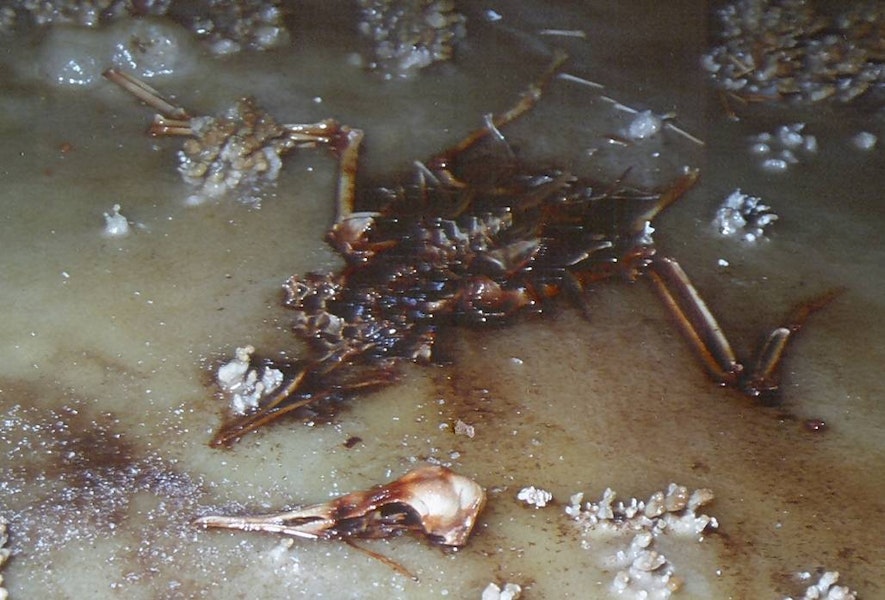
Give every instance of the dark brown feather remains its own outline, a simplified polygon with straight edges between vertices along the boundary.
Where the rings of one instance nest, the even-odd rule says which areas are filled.
[[[415,167],[412,183],[358,191],[356,175],[362,132],[330,120],[308,125],[279,125],[263,114],[245,111],[245,121],[234,124],[220,120],[216,133],[252,142],[259,132],[262,144],[281,154],[293,148],[327,146],[340,162],[336,220],[325,238],[346,262],[340,272],[294,275],[285,282],[285,305],[293,310],[295,333],[309,344],[309,356],[290,365],[272,364],[288,374],[280,388],[262,398],[255,411],[230,417],[212,438],[211,446],[230,446],[246,434],[289,414],[306,418],[329,417],[341,403],[365,391],[394,383],[401,361],[431,363],[437,360],[434,344],[441,332],[455,326],[500,326],[525,313],[543,314],[559,296],[570,298],[589,316],[584,287],[614,277],[632,280],[646,274],[714,380],[754,397],[777,394],[778,368],[787,343],[809,315],[831,301],[836,291],[803,304],[769,336],[750,370],[738,361],[715,319],[681,268],[673,259],[657,257],[649,225],[653,218],[684,195],[698,180],[698,171],[690,170],[659,190],[640,190],[625,183],[626,175],[610,183],[587,180],[558,169],[537,169],[518,161],[499,130],[533,108],[565,59],[558,55],[550,67],[509,112],[487,117],[485,125],[448,150]],[[156,91],[128,75],[110,70],[105,76],[161,111],[150,131],[155,135],[185,135],[198,140],[192,147],[203,149],[201,135],[186,112],[168,103]]]

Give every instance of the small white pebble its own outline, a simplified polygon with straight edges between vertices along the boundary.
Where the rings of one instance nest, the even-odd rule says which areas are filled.
[[[112,214],[104,213],[104,217],[106,222],[104,232],[105,236],[116,237],[126,236],[129,232],[129,225],[127,219],[119,212],[121,207],[118,203],[112,206]]]
[[[465,436],[472,439],[475,435],[475,427],[466,423],[459,419],[455,422],[454,429],[454,434],[459,435]]]
[[[780,152],[780,158],[789,164],[796,164],[799,162],[794,152],[790,149],[785,149]]]
[[[750,150],[751,154],[759,155],[766,154],[770,153],[771,149],[769,144],[762,142],[758,142],[751,145]]]
[[[762,168],[767,171],[775,173],[785,172],[788,168],[788,164],[785,160],[777,158],[770,158],[762,161]]]
[[[877,137],[872,133],[864,131],[857,134],[852,138],[852,142],[855,147],[861,150],[870,150],[874,148],[877,142]]]
[[[646,139],[652,137],[660,131],[663,121],[649,110],[639,112],[630,124],[627,131],[627,137],[636,141]]]
[[[545,507],[553,498],[552,493],[534,486],[529,486],[520,490],[517,495],[517,499],[522,501],[537,508]]]
[[[800,133],[801,129],[804,128],[804,124],[795,124],[788,126],[782,126],[778,128],[776,135],[781,144],[786,148],[796,148],[802,145],[804,141],[804,137]]]
[[[803,148],[807,153],[816,153],[818,149],[818,144],[816,136],[812,135],[806,135],[804,139]]]
[[[489,583],[483,591],[481,598],[483,600],[517,600],[521,595],[522,588],[518,584],[508,583],[504,585],[503,589],[494,583]]]

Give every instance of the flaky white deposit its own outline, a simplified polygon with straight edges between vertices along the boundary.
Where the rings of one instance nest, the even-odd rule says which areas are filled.
[[[185,74],[191,71],[198,55],[188,31],[180,25],[167,21],[145,18],[140,19],[123,19],[103,28],[53,27],[48,30],[43,42],[35,53],[35,66],[41,79],[48,83],[63,87],[88,87],[100,84],[103,80],[101,75],[110,65],[142,78],[150,78],[162,75]]]
[[[643,140],[652,137],[658,133],[663,125],[662,119],[650,110],[644,110],[637,113],[629,125],[625,133],[628,138],[635,141]]]
[[[857,593],[844,586],[835,585],[839,578],[839,573],[834,571],[826,571],[820,575],[818,582],[808,587],[802,596],[797,598],[797,600],[853,600],[857,598]],[[810,573],[803,573],[799,575],[800,579],[808,579],[811,577]],[[789,597],[784,600],[793,600],[793,598]]]
[[[721,235],[729,237],[736,237],[751,243],[765,238],[765,229],[772,223],[778,219],[778,215],[773,212],[770,206],[763,203],[760,198],[743,194],[740,189],[735,189],[720,205],[713,220],[713,224]]]
[[[261,398],[271,393],[282,383],[283,373],[277,369],[267,368],[262,369],[260,375],[258,369],[251,368],[251,355],[256,351],[252,345],[236,348],[235,358],[219,367],[217,374],[217,382],[224,392],[230,396],[231,410],[236,414],[241,415],[256,409]]]
[[[867,131],[861,131],[851,138],[852,144],[858,149],[866,151],[872,150],[876,146],[877,140],[877,136]]]
[[[603,567],[615,573],[610,589],[612,594],[622,598],[649,599],[667,599],[681,587],[684,581],[675,574],[675,568],[664,555],[655,548],[655,540],[662,535],[702,541],[704,531],[719,527],[716,519],[704,514],[698,514],[697,509],[714,498],[710,489],[699,489],[690,493],[686,487],[671,483],[667,490],[654,493],[646,502],[633,498],[626,502],[615,502],[616,492],[607,488],[598,502],[583,503],[583,492],[573,495],[565,511],[584,531],[584,548],[589,549],[596,540],[630,536],[630,543],[603,561]]]
[[[517,600],[521,595],[522,588],[518,584],[510,583],[504,584],[503,588],[493,582],[488,584],[482,593],[481,600]]]
[[[773,132],[763,132],[749,137],[749,153],[758,158],[760,167],[764,170],[770,172],[784,172],[789,168],[816,153],[818,149],[818,142],[816,136],[804,132],[805,124],[801,122],[778,126]]]
[[[544,507],[553,499],[553,495],[551,492],[532,486],[521,488],[517,495],[517,499],[531,506],[538,508]]]
[[[121,206],[116,203],[112,208],[112,213],[104,213],[105,222],[104,235],[111,237],[121,237],[127,235],[130,229],[128,221],[120,212]]]

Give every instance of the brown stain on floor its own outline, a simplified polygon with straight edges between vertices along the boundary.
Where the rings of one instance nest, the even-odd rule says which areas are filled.
[[[705,380],[699,367],[678,381],[671,376],[657,381],[644,372],[634,378],[610,364],[599,364],[599,354],[570,352],[562,348],[586,348],[588,324],[581,316],[567,311],[546,324],[547,332],[534,332],[535,348],[520,343],[538,324],[525,322],[507,333],[467,332],[459,347],[461,354],[452,368],[434,376],[438,395],[448,399],[452,422],[459,419],[476,427],[476,438],[456,444],[472,465],[484,465],[486,476],[501,480],[514,476],[506,491],[511,497],[525,484],[551,488],[560,502],[576,491],[585,491],[587,500],[597,499],[605,487],[612,486],[623,500],[633,494],[643,499],[672,480],[690,487],[711,487],[717,498],[706,512],[720,519],[720,530],[711,534],[724,567],[721,579],[731,589],[756,589],[760,595],[797,586],[793,572],[838,567],[843,579],[868,593],[884,585],[861,575],[885,566],[878,549],[883,532],[885,482],[874,483],[885,469],[885,456],[870,454],[848,464],[836,449],[846,442],[838,428],[815,432],[789,411],[802,400],[789,397],[789,386],[782,407],[766,407]],[[529,368],[521,376],[501,368],[509,351],[531,366],[547,361],[550,374]],[[649,403],[634,400],[652,390],[655,396]],[[674,355],[688,355],[679,337]],[[654,317],[638,329],[661,326]],[[678,365],[694,359],[690,356],[677,359]],[[567,457],[561,463],[554,454]],[[638,349],[644,342],[633,339]]]

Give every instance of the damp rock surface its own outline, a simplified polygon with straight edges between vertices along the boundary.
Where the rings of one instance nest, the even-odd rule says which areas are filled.
[[[279,362],[295,362],[305,351],[282,304],[282,283],[293,274],[340,269],[338,258],[322,239],[335,214],[336,163],[326,153],[306,151],[283,159],[276,184],[262,191],[260,208],[219,198],[195,207],[186,204],[191,191],[176,171],[177,141],[146,137],[151,112],[104,82],[63,88],[28,71],[40,40],[4,37],[1,164],[0,297],[0,519],[7,521],[2,584],[12,597],[254,597],[479,598],[484,593],[528,597],[611,597],[614,575],[665,567],[653,550],[676,567],[673,598],[801,597],[810,586],[881,597],[878,549],[881,544],[885,418],[879,401],[885,346],[882,249],[881,144],[854,147],[858,131],[882,138],[882,123],[850,102],[816,110],[752,105],[731,121],[698,63],[710,46],[703,29],[708,5],[695,1],[664,12],[653,2],[557,6],[512,1],[483,4],[496,18],[462,4],[468,44],[446,62],[388,82],[350,62],[359,41],[338,16],[316,7],[289,21],[292,45],[210,59],[197,43],[184,57],[192,68],[151,82],[202,114],[217,114],[249,94],[281,123],[307,123],[330,117],[367,132],[360,185],[394,184],[399,176],[483,124],[483,115],[507,109],[548,63],[554,46],[570,52],[569,79],[558,79],[532,114],[502,133],[522,158],[609,180],[624,174],[640,188],[665,180],[688,164],[702,167],[700,185],[654,223],[658,252],[679,259],[742,357],[800,301],[843,285],[847,290],[809,322],[785,358],[782,404],[763,407],[711,383],[645,281],[592,285],[586,316],[566,304],[540,319],[528,317],[504,329],[459,330],[446,344],[447,365],[405,368],[397,384],[356,398],[332,423],[293,420],[280,423],[224,452],[207,447],[229,404],[214,378],[240,347],[252,346]],[[417,583],[349,546],[192,528],[199,515],[262,513],[325,500],[387,481],[425,462],[458,470],[488,489],[488,503],[465,547],[446,553],[410,536],[366,542],[367,547],[415,570]],[[649,498],[675,480],[688,490],[712,489],[716,497],[702,509],[719,523],[701,542],[626,546],[623,567],[604,563],[623,546],[582,547],[582,533],[563,509],[576,490],[595,502],[610,488],[625,498]],[[778,210],[768,243],[751,245],[717,234],[709,219],[734,189],[748,190]],[[814,158],[778,174],[761,173],[747,148],[750,136],[803,122],[819,143]],[[621,111],[601,95],[650,115],[676,114],[646,139],[622,139],[635,114]],[[106,236],[104,214],[117,203],[131,230],[126,236]],[[528,486],[551,493],[553,500],[539,509],[516,498]],[[674,124],[704,141],[703,147],[672,130]],[[584,36],[539,34],[581,28]]]

